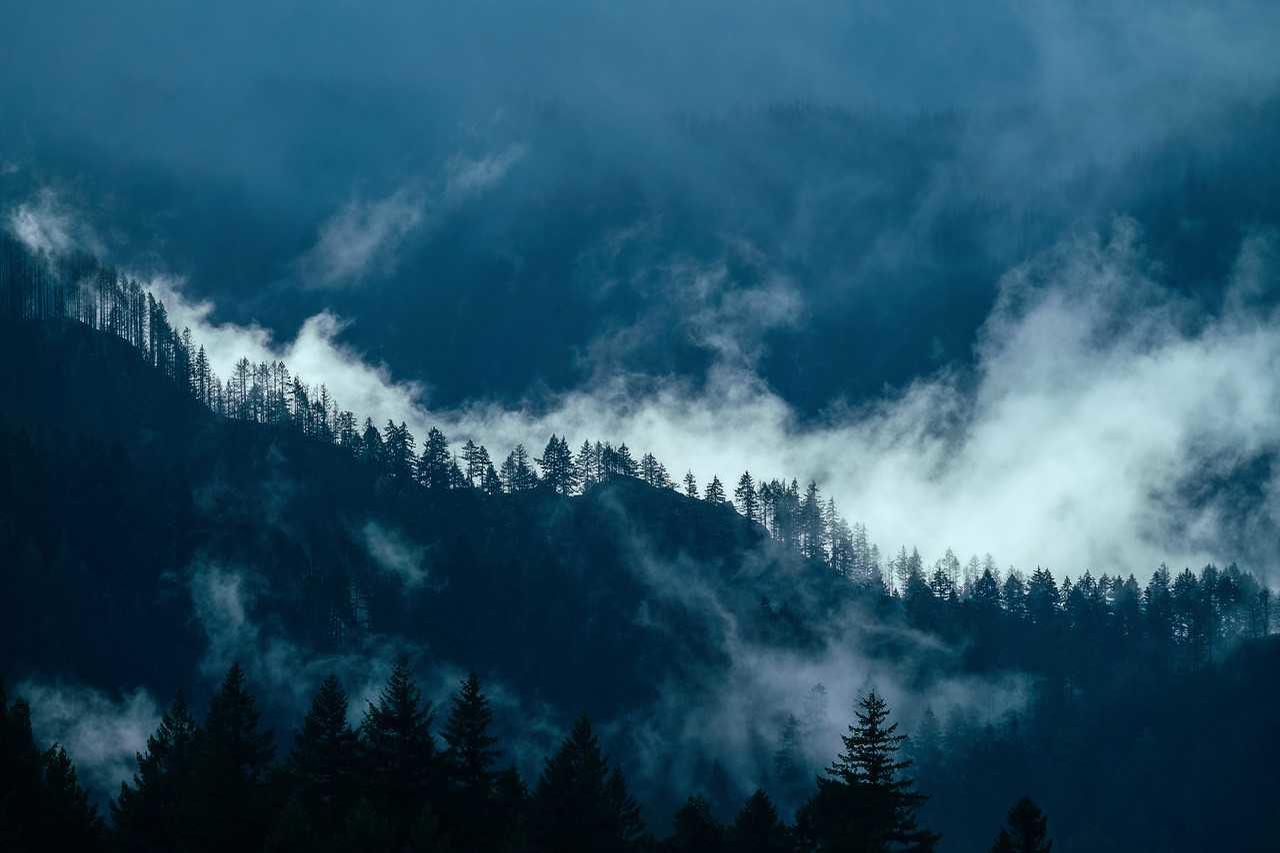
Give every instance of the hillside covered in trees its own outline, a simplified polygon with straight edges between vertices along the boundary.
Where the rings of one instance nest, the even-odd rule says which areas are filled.
[[[52,265],[8,239],[0,249],[0,533],[0,662],[10,686],[49,674],[110,691],[144,685],[159,696],[190,695],[171,706],[125,791],[96,792],[97,818],[64,753],[32,739],[40,708],[6,701],[3,831],[31,846],[29,815],[138,849],[312,849],[317,838],[380,849],[639,849],[666,837],[669,849],[881,849],[841,834],[892,825],[919,849],[987,849],[1010,805],[1029,795],[1051,816],[1056,850],[1266,850],[1277,828],[1264,800],[1239,797],[1238,788],[1266,788],[1280,754],[1270,717],[1280,673],[1270,590],[1242,567],[1137,567],[1122,576],[1001,567],[990,557],[926,559],[907,543],[882,554],[863,525],[847,522],[817,484],[723,472],[668,472],[654,453],[568,435],[491,456],[481,437],[413,436],[403,423],[372,424],[278,364],[240,363],[231,377],[214,376],[197,340],[168,324],[163,306],[137,284],[86,258]],[[447,666],[475,673],[433,724],[416,680]],[[500,685],[491,743],[479,683]],[[1038,821],[1025,807],[1011,814],[1010,839]],[[880,682],[893,701],[893,724],[871,690]],[[369,674],[391,668],[391,678],[369,694]],[[864,681],[838,696],[832,676]],[[220,820],[252,806],[252,820]]]

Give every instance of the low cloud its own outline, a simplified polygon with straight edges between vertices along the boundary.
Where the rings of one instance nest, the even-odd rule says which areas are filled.
[[[499,152],[477,158],[473,158],[459,154],[451,158],[446,168],[446,196],[455,199],[477,194],[489,189],[502,182],[511,168],[526,155],[526,146],[516,143]]]
[[[326,288],[360,283],[376,272],[389,272],[394,269],[397,250],[402,243],[422,222],[425,214],[424,201],[418,193],[402,188],[387,197],[372,201],[352,200],[321,226],[317,242],[298,262],[298,271],[305,285]]]
[[[145,751],[147,738],[158,725],[161,713],[153,697],[143,687],[116,697],[87,687],[28,680],[18,685],[16,693],[28,700],[31,706],[33,731],[41,746],[61,744],[75,763],[80,781],[94,796],[104,799],[116,795],[122,782],[131,780],[135,767],[135,754]]]
[[[482,194],[501,183],[513,166],[525,156],[525,146],[515,143],[504,150],[475,158],[458,153],[447,161],[441,186],[430,192],[417,182],[401,187],[386,197],[372,200],[352,199],[320,226],[317,241],[294,265],[304,287],[327,289],[360,285],[377,276],[389,275],[395,271],[401,251],[414,233],[428,230],[447,214],[451,207]]]
[[[575,440],[605,438],[655,452],[671,470],[728,478],[747,468],[757,475],[816,478],[850,518],[863,521],[886,553],[914,543],[930,556],[952,546],[960,555],[994,553],[1004,564],[1049,565],[1060,571],[1148,571],[1163,560],[1185,565],[1236,558],[1265,573],[1276,566],[1257,536],[1280,522],[1280,506],[1269,500],[1244,506],[1205,493],[1189,500],[1187,486],[1223,477],[1280,445],[1280,332],[1258,299],[1275,283],[1273,239],[1258,234],[1245,243],[1221,314],[1196,318],[1179,297],[1163,288],[1132,221],[1118,220],[1109,233],[1076,235],[1006,274],[1000,297],[979,338],[977,366],[970,372],[942,371],[858,409],[833,411],[819,423],[806,423],[753,371],[748,347],[715,338],[715,316],[787,322],[797,309],[783,287],[706,301],[706,347],[717,356],[700,385],[678,379],[614,374],[534,408],[515,409],[479,402],[453,410],[432,410],[421,384],[402,380],[338,341],[344,321],[326,312],[308,319],[292,341],[276,342],[260,328],[210,324],[211,305],[186,303],[177,281],[156,282],[178,325],[190,325],[224,376],[241,353],[255,359],[283,358],[310,382],[323,382],[343,405],[380,423],[405,420],[418,437],[437,424],[456,442],[472,436],[499,457],[518,442],[537,447],[553,432]]]
[[[426,566],[426,549],[407,540],[399,533],[373,521],[368,521],[361,530],[364,545],[376,566],[399,579],[407,590],[421,589],[430,580],[430,574]]]
[[[1004,275],[995,307],[981,330],[971,371],[946,369],[856,409],[834,410],[819,422],[804,422],[757,373],[752,360],[763,330],[793,322],[801,308],[784,280],[763,276],[741,288],[730,288],[720,267],[670,268],[674,289],[692,293],[685,319],[691,338],[714,356],[702,381],[614,373],[595,377],[589,386],[518,409],[477,401],[458,409],[433,410],[422,383],[404,380],[341,341],[345,320],[325,311],[306,320],[292,340],[277,340],[261,327],[214,323],[212,304],[187,301],[181,279],[155,277],[149,283],[179,329],[188,325],[224,378],[241,355],[256,361],[282,359],[307,382],[324,384],[343,406],[378,423],[404,420],[419,438],[437,424],[457,443],[471,436],[499,458],[518,442],[537,448],[553,432],[573,439],[607,439],[656,453],[673,472],[692,468],[702,481],[717,473],[724,481],[740,472],[818,480],[849,518],[863,521],[884,553],[915,543],[929,557],[952,546],[960,555],[993,553],[1004,564],[1051,566],[1060,573],[1133,571],[1142,575],[1163,560],[1179,566],[1236,559],[1266,575],[1277,567],[1265,543],[1280,525],[1280,486],[1264,464],[1246,489],[1211,489],[1280,447],[1280,334],[1268,296],[1276,285],[1275,235],[1258,232],[1244,241],[1220,311],[1208,314],[1163,287],[1134,222],[1119,218],[1108,232],[1075,234]]]
[[[816,600],[806,599],[804,577],[778,580],[792,597],[787,606],[799,609],[802,621],[820,634],[818,642],[804,648],[753,640],[741,606],[752,595],[732,605],[733,589],[685,560],[662,560],[640,537],[631,537],[628,566],[656,600],[671,604],[710,627],[709,636],[718,654],[716,663],[667,677],[654,704],[628,713],[604,726],[628,759],[627,774],[643,789],[687,792],[709,782],[710,761],[719,765],[739,801],[764,786],[788,808],[796,806],[785,785],[769,777],[787,717],[796,719],[795,759],[803,765],[800,777],[807,782],[836,756],[858,700],[872,687],[887,699],[905,734],[915,727],[927,706],[944,715],[960,713],[972,720],[995,721],[1023,707],[1029,692],[1029,678],[1015,672],[986,677],[954,675],[919,681],[917,662],[950,658],[955,652],[935,637],[890,621],[855,604],[833,617],[819,612]],[[742,571],[807,572],[809,567],[778,562],[762,552],[750,555]],[[892,632],[897,656],[878,660],[864,652]],[[651,628],[663,628],[642,614]]]
[[[56,191],[46,188],[37,193],[31,200],[19,204],[10,211],[7,224],[10,232],[31,252],[57,258],[76,250],[90,251],[95,254],[102,254],[101,245],[94,234],[62,199]]]

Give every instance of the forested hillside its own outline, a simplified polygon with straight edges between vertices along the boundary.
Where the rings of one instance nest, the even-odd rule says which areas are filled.
[[[315,839],[359,838],[370,849],[402,843],[509,849],[633,849],[674,832],[669,850],[835,848],[850,810],[870,809],[865,825],[907,834],[919,808],[919,848],[967,850],[989,847],[1010,804],[1029,794],[1051,818],[1056,850],[1268,849],[1277,827],[1262,798],[1239,797],[1239,789],[1266,788],[1280,755],[1269,717],[1280,675],[1270,591],[1242,567],[1135,567],[1121,575],[998,566],[992,558],[923,557],[907,543],[883,556],[864,527],[846,522],[817,483],[665,470],[659,456],[581,437],[551,436],[540,453],[517,446],[498,461],[477,437],[413,436],[403,423],[372,424],[276,364],[241,363],[232,377],[214,377],[198,341],[168,325],[163,306],[136,284],[86,258],[55,265],[7,240],[0,249],[0,620],[1,665],[11,686],[49,675],[113,690],[142,684],[165,698],[185,689],[139,764],[139,781],[101,815],[127,849],[239,848],[314,849]],[[0,819],[8,830],[25,796],[91,824],[61,752],[40,757],[23,704],[6,704],[6,755],[13,757]],[[500,686],[506,701],[494,710],[495,742],[474,680],[432,724],[415,680],[445,665]],[[843,668],[858,672],[857,706],[820,679]],[[358,733],[346,729],[348,694],[374,700]],[[144,835],[182,831],[184,808],[210,822],[199,838]],[[842,750],[836,735],[853,720],[852,742],[820,786],[813,781]],[[871,690],[890,681],[892,719]],[[893,780],[914,775],[925,802]],[[252,802],[253,821],[226,821]],[[880,744],[870,765],[859,738]],[[583,813],[603,822],[583,837]],[[223,766],[228,743],[245,754]],[[372,673],[393,672],[371,693]]]

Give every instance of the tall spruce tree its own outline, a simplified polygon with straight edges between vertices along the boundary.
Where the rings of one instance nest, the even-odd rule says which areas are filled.
[[[992,853],[1051,853],[1053,843],[1048,837],[1048,820],[1040,809],[1030,798],[1022,797],[1011,808],[1007,816],[1006,827],[1001,830],[992,848]]]
[[[189,808],[193,776],[201,732],[181,691],[163,715],[156,732],[148,737],[146,751],[136,755],[137,766],[132,783],[122,783],[118,797],[110,806],[119,843],[124,849],[132,851],[155,851],[185,849],[187,845],[188,826],[184,818],[184,809]]]
[[[390,822],[398,839],[407,839],[425,807],[438,797],[440,786],[435,742],[431,730],[433,715],[430,703],[423,701],[406,657],[401,657],[396,661],[386,684],[366,711],[359,732],[366,793]]]
[[[790,829],[780,818],[774,804],[765,791],[757,789],[745,803],[737,815],[729,831],[730,848],[737,853],[787,853],[795,849]]]
[[[940,836],[918,827],[916,814],[927,797],[915,792],[913,781],[902,773],[912,765],[910,761],[898,756],[906,736],[897,734],[897,724],[888,722],[889,710],[886,702],[873,690],[860,701],[848,734],[842,737],[844,749],[819,781],[817,792],[797,817],[798,830],[815,849],[879,853],[894,851],[913,851],[920,853],[933,850]]]
[[[356,734],[348,722],[348,696],[335,675],[330,675],[320,685],[294,742],[288,765],[297,793],[301,799],[307,815],[318,828],[335,829],[353,803],[357,793],[359,754]]]
[[[724,505],[726,499],[725,492],[722,484],[717,475],[713,477],[706,487],[703,498],[705,502],[714,506]]]
[[[542,853],[612,853],[633,850],[643,831],[643,825],[638,807],[628,792],[619,768],[611,767],[585,714],[576,721],[571,732],[554,755],[548,758],[533,795],[530,832],[533,848]]]
[[[230,668],[219,689],[211,699],[200,744],[195,781],[198,800],[193,813],[196,823],[192,836],[202,850],[247,849],[260,844],[270,817],[264,792],[273,752],[273,735],[260,728],[260,715],[241,666],[237,663]]]
[[[663,853],[716,853],[726,849],[725,829],[715,817],[707,800],[698,794],[689,797],[675,814],[673,820],[673,835],[659,847]]]

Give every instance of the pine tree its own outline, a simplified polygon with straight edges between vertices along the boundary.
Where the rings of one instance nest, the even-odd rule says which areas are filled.
[[[797,806],[803,798],[805,789],[811,784],[812,776],[806,769],[801,744],[801,729],[800,720],[793,714],[788,713],[784,718],[779,734],[778,745],[773,754],[772,767],[772,781],[782,806],[789,811]]]
[[[712,480],[706,487],[703,498],[705,502],[714,506],[723,505],[726,501],[724,489],[717,476],[713,476]]]
[[[415,440],[403,421],[398,425],[389,420],[383,432],[384,437],[383,450],[383,465],[386,471],[398,481],[407,483],[415,479],[415,470],[418,466],[415,456]]]
[[[487,699],[481,691],[477,676],[473,673],[463,680],[452,700],[451,708],[442,734],[447,746],[445,758],[452,784],[462,790],[487,796],[492,792],[495,776],[492,768],[497,756],[493,748],[497,741],[488,731],[492,721],[492,713]]]
[[[273,752],[273,734],[259,728],[260,716],[243,670],[238,663],[233,664],[211,701],[205,723],[195,778],[198,794],[197,823],[192,834],[203,848],[212,850],[247,849],[261,842],[269,816],[262,795]]]
[[[429,802],[438,791],[437,756],[431,729],[433,713],[429,702],[424,703],[405,657],[397,660],[387,681],[376,701],[369,704],[360,728],[360,745],[367,792],[377,806],[383,809],[399,838],[407,838],[424,804]]]
[[[341,820],[355,800],[359,757],[357,737],[348,722],[348,696],[335,676],[330,675],[321,684],[294,742],[289,762],[289,768],[305,808],[305,813],[313,823],[332,829],[338,828],[330,822]]]
[[[647,484],[655,488],[672,488],[673,484],[664,465],[651,453],[644,453],[640,463],[640,477]]]
[[[449,835],[463,849],[495,849],[501,839],[509,834],[511,816],[500,809],[497,800],[497,775],[493,768],[496,758],[495,739],[490,733],[492,714],[488,701],[481,690],[477,676],[473,673],[463,680],[453,697],[449,715],[443,731],[443,738],[447,746],[443,756],[450,786]]]
[[[52,849],[77,850],[93,850],[100,845],[102,834],[102,825],[96,809],[89,801],[87,792],[80,786],[74,765],[61,745],[54,745],[43,754],[43,795],[41,799],[42,834]]]
[[[587,718],[583,716],[576,721],[571,732],[554,755],[547,759],[532,800],[531,837],[534,849],[546,853],[614,853],[633,849],[643,830],[639,809],[627,790],[621,772],[609,764]]]
[[[590,441],[584,441],[574,460],[574,468],[577,474],[580,493],[584,494],[594,485],[600,481],[600,474],[597,464],[597,456],[595,450]]]
[[[725,848],[725,830],[713,815],[708,801],[703,796],[695,795],[688,798],[684,805],[674,815],[672,837],[660,848],[666,853],[717,853]]]
[[[517,444],[502,465],[500,474],[503,487],[507,493],[514,493],[532,490],[537,484],[537,477],[530,465],[528,453],[522,444]]]
[[[1007,827],[1001,830],[992,848],[992,853],[1051,853],[1053,844],[1048,838],[1047,819],[1037,805],[1027,797],[1023,797],[1012,806],[1007,817]]]
[[[366,418],[365,424],[361,438],[361,457],[366,463],[376,466],[382,466],[384,457],[383,450],[383,438],[371,419]]]
[[[439,490],[451,488],[453,478],[451,469],[452,461],[447,438],[442,431],[433,426],[429,431],[417,464],[417,480],[425,488]]]
[[[735,505],[739,512],[748,520],[753,522],[759,520],[759,510],[756,490],[754,482],[749,472],[744,471],[739,480],[734,495]]]
[[[553,434],[548,441],[541,458],[534,460],[542,470],[542,482],[557,494],[568,495],[577,491],[578,477],[571,452],[566,439],[560,438]]]
[[[481,486],[486,468],[490,466],[490,459],[486,448],[475,443],[472,439],[468,438],[463,447],[462,457],[465,476],[469,485],[473,488]]]
[[[699,494],[696,480],[692,471],[689,469],[683,479],[685,496],[692,499],[697,499]]]
[[[940,837],[917,826],[916,813],[926,798],[914,791],[912,779],[901,775],[912,763],[898,756],[906,736],[897,734],[897,723],[888,724],[888,704],[873,690],[860,701],[855,720],[843,738],[844,750],[819,781],[818,791],[801,811],[797,822],[806,839],[824,849],[879,852],[894,850],[932,851]]]
[[[118,837],[125,848],[131,850],[151,850],[180,849],[186,846],[183,811],[192,793],[192,781],[201,733],[180,691],[163,716],[156,732],[148,737],[146,751],[136,755],[137,768],[131,784],[122,782],[119,796],[110,806]]]
[[[736,853],[788,853],[794,849],[790,831],[780,818],[772,801],[763,790],[757,789],[746,802],[738,814],[729,832],[731,848]]]
[[[481,489],[486,495],[494,496],[502,494],[503,490],[503,485],[500,477],[491,462],[485,467],[481,483]]]

